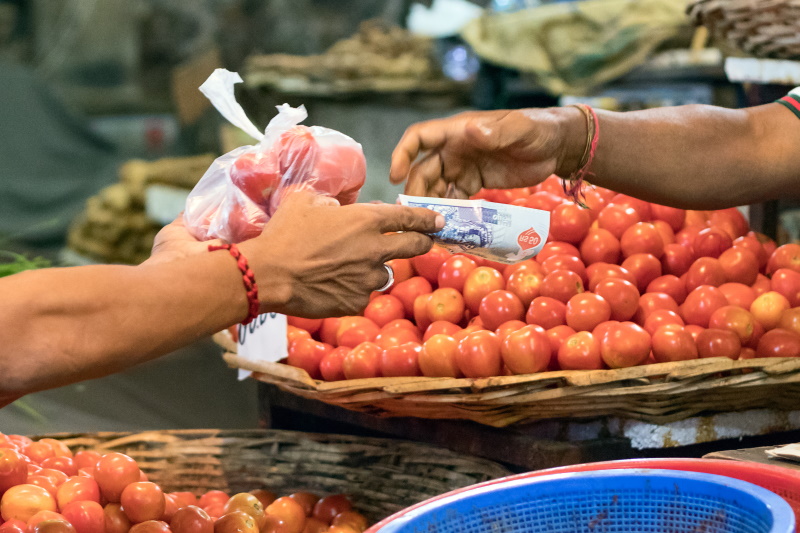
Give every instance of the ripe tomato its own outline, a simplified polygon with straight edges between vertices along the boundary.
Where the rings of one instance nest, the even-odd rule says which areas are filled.
[[[42,521],[33,526],[29,525],[27,530],[31,533],[76,533],[75,528],[67,521],[63,519],[51,519]]]
[[[44,476],[51,480],[51,481],[56,488],[60,487],[69,477],[61,471],[47,468],[43,468],[36,472],[36,476]]]
[[[726,250],[730,248],[733,244],[731,236],[727,234],[724,230],[714,227],[709,227],[698,232],[694,240],[693,247],[696,257],[709,257],[718,258]]]
[[[769,291],[757,297],[751,305],[750,311],[757,321],[767,330],[777,327],[783,312],[791,307],[787,298],[778,292],[773,291]]]
[[[369,524],[366,518],[358,512],[352,511],[344,511],[335,516],[331,523],[332,528],[337,526],[344,527],[349,530],[353,530],[357,532],[363,532],[368,528]]]
[[[374,298],[367,306],[364,311],[364,316],[374,322],[378,327],[382,327],[393,320],[402,319],[405,315],[404,305],[400,299],[389,294],[383,294]]]
[[[45,510],[55,512],[57,508],[55,498],[46,490],[41,487],[30,484],[22,484],[9,488],[5,492],[0,500],[0,516],[4,520],[18,519],[26,522],[34,515],[38,512]]]
[[[113,452],[105,455],[99,460],[96,467],[95,478],[99,486],[102,495],[110,502],[119,502],[122,491],[129,484],[139,481],[140,475],[139,468],[135,460],[124,454]]]
[[[794,332],[800,334],[800,308],[793,308],[787,310],[782,313],[778,328],[789,330]]]
[[[312,335],[316,333],[320,329],[322,325],[323,319],[311,319],[289,316],[287,316],[287,324],[305,330]]]
[[[65,481],[58,489],[56,496],[58,508],[62,510],[70,503],[76,501],[87,501],[100,502],[100,490],[98,484],[94,479],[80,476],[74,476]]]
[[[552,256],[566,254],[581,258],[581,253],[575,245],[561,241],[548,241],[535,258],[540,264]]]
[[[609,368],[625,368],[645,363],[651,352],[651,339],[650,334],[639,326],[631,322],[623,322],[617,324],[613,324],[607,329],[599,340],[600,344],[600,354],[602,359]]]
[[[639,214],[642,221],[646,222],[652,220],[651,204],[645,201],[623,194],[616,194],[610,201],[611,204],[627,205],[635,209]]]
[[[759,271],[765,271],[769,257],[764,248],[757,238],[753,235],[745,235],[734,240],[733,245],[737,247],[746,249],[753,253],[757,259]]]
[[[516,274],[517,272],[524,271],[544,277],[544,270],[541,264],[535,259],[529,259],[515,264],[507,265],[503,272],[504,279],[508,282],[512,275]]]
[[[561,345],[557,356],[559,367],[564,370],[594,370],[603,368],[603,362],[600,353],[600,348],[599,343],[590,332],[578,332],[566,339]]]
[[[563,202],[564,198],[546,191],[540,191],[533,194],[526,199],[524,205],[529,208],[538,209],[546,211],[550,211]]]
[[[755,282],[759,271],[758,259],[751,251],[743,247],[735,246],[724,251],[719,257],[719,263],[722,269],[726,279],[730,282],[738,282],[746,285],[750,285]]]
[[[36,527],[39,524],[46,521],[57,520],[65,520],[64,516],[59,513],[47,510],[42,510],[35,513],[32,517],[28,519],[27,523],[27,527],[29,531],[33,531]]]
[[[105,516],[103,508],[100,504],[94,501],[73,501],[65,506],[61,511],[64,517],[75,529],[77,533],[105,533]]]
[[[766,271],[768,275],[772,274],[779,269],[784,268],[800,272],[800,244],[791,243],[780,246],[771,254],[768,260]]]
[[[677,277],[673,275],[662,275],[650,282],[647,287],[646,292],[659,292],[667,294],[673,298],[679,306],[686,299],[687,292],[685,284]]]
[[[374,342],[383,349],[396,346],[410,342],[421,343],[422,341],[419,330],[415,327],[412,329],[405,327],[397,327],[390,329],[383,329]]]
[[[727,357],[733,360],[737,360],[741,350],[741,341],[735,332],[729,330],[709,328],[699,333],[696,343],[698,354],[700,358],[720,357]]]
[[[287,361],[289,365],[305,370],[313,379],[321,379],[320,365],[324,357],[334,350],[331,345],[316,341],[312,339],[299,339],[289,346]]]
[[[541,296],[553,298],[564,303],[568,302],[571,297],[584,291],[584,287],[583,282],[580,276],[574,272],[566,270],[557,270],[548,274],[542,282],[540,289]]]
[[[505,289],[505,280],[500,272],[493,268],[492,267],[478,267],[469,274],[465,282],[463,290],[463,295],[466,306],[474,316],[479,314],[479,310],[482,299],[492,291]]]
[[[755,332],[755,319],[751,313],[745,309],[736,306],[728,305],[716,310],[711,316],[709,322],[709,328],[727,330],[734,332],[739,340],[742,346],[748,345],[752,339]]]
[[[344,359],[351,349],[347,347],[339,347],[326,354],[320,362],[320,371],[322,378],[327,381],[338,381],[346,379],[344,374],[343,365]]]
[[[756,282],[751,286],[755,293],[756,297],[757,297],[771,290],[771,284],[769,278],[761,274],[759,274],[756,279]]]
[[[785,268],[779,268],[773,274],[771,280],[771,290],[779,293],[786,297],[789,302],[791,307],[796,307],[800,306],[800,272]]]
[[[223,512],[225,514],[236,511],[240,511],[245,513],[255,520],[259,527],[263,526],[265,519],[265,509],[258,498],[254,495],[249,493],[238,493],[233,495],[230,499],[225,502]]]
[[[56,470],[63,472],[66,476],[72,476],[77,475],[78,469],[71,457],[59,456],[44,459],[41,463],[41,467]]]
[[[161,489],[157,484],[150,482],[134,482],[125,487],[121,494],[120,501],[123,511],[133,523],[144,522],[150,520],[158,520],[164,512],[165,506],[165,498]]]
[[[467,276],[478,267],[477,263],[469,257],[462,255],[453,255],[445,260],[438,272],[438,286],[441,288],[452,288],[462,292]]]
[[[422,340],[426,341],[433,336],[438,334],[453,335],[461,330],[461,327],[451,322],[443,321],[438,321],[430,324],[426,330]]]
[[[431,299],[432,293],[427,294],[422,294],[418,296],[414,303],[414,308],[413,315],[414,321],[417,325],[418,329],[421,331],[425,330],[432,323],[428,313],[428,303]]]
[[[422,255],[412,258],[411,261],[415,271],[421,276],[431,283],[437,283],[440,268],[447,259],[451,256],[450,252],[439,246],[433,246],[428,252]]]
[[[561,254],[552,256],[543,262],[542,266],[545,276],[557,270],[566,270],[574,272],[579,275],[582,280],[585,284],[588,280],[585,266],[581,260],[574,256],[566,254]]]
[[[313,517],[307,517],[304,529],[303,529],[302,533],[329,533],[329,525]],[[350,528],[349,529],[348,533],[353,533],[354,529]],[[269,533],[262,528],[261,533]]]
[[[548,366],[549,371],[558,369],[558,351],[565,340],[576,333],[573,329],[565,325],[560,325],[546,330],[546,333],[551,346],[550,362]]]
[[[632,274],[636,280],[636,284],[640,293],[645,292],[650,282],[662,275],[662,267],[660,262],[655,256],[645,253],[637,253],[629,256],[624,260],[621,266],[623,268]]]
[[[28,474],[27,484],[35,485],[40,487],[44,489],[49,493],[55,498],[57,494],[58,487],[49,477],[36,474]]]
[[[611,315],[611,306],[603,297],[593,293],[582,293],[574,295],[567,303],[565,317],[567,324],[577,332],[582,331],[592,331],[597,325],[610,319]]]
[[[464,316],[465,305],[463,296],[459,291],[453,288],[440,288],[433,291],[430,298],[427,302],[427,312],[428,318],[431,322],[440,321],[447,321],[456,324],[460,322]]]
[[[13,486],[23,484],[27,482],[28,474],[28,466],[23,455],[15,450],[10,448],[0,448],[0,495]]]
[[[522,328],[510,333],[501,344],[501,356],[503,362],[509,370],[515,374],[524,374],[540,372],[548,368],[551,358],[551,345],[545,330],[539,326],[527,325]]]
[[[644,328],[651,336],[659,329],[663,326],[669,324],[673,324],[682,327],[686,324],[676,312],[664,309],[657,309],[648,316],[644,323]]]
[[[326,524],[330,524],[336,516],[343,512],[352,510],[352,504],[348,498],[340,493],[322,498],[315,506],[313,511],[312,516],[320,520]]]
[[[49,438],[43,438],[38,441],[40,443],[49,445],[53,450],[55,457],[65,457],[72,458],[73,454],[69,447],[61,441],[57,439]]]
[[[544,276],[535,272],[531,269],[527,269],[518,271],[507,278],[506,289],[518,297],[525,307],[529,306],[531,301],[539,295],[541,286]]]
[[[38,442],[31,442],[25,449],[25,455],[29,457],[34,463],[39,464],[45,459],[52,457],[55,457],[55,453],[53,449],[48,443]]]
[[[709,221],[712,226],[720,227],[734,239],[745,235],[749,229],[749,225],[747,221],[740,211],[736,208],[727,208],[710,212],[709,217]]]
[[[665,309],[679,314],[679,307],[672,297],[663,293],[645,293],[640,297],[636,313],[633,320],[639,325],[643,325],[651,313],[659,309]]]
[[[213,533],[214,529],[214,523],[210,516],[202,509],[194,505],[189,505],[178,510],[172,518],[170,522],[170,527],[173,533]]]
[[[337,335],[336,345],[341,346],[354,347],[364,342],[373,342],[380,332],[380,328],[371,320],[365,317],[357,316],[350,317],[342,317]]]
[[[610,306],[611,313],[610,318],[616,321],[623,321],[630,320],[635,314],[638,308],[640,295],[635,285],[628,281],[620,278],[606,278],[598,283],[595,287],[594,292],[606,300]]]
[[[675,232],[667,222],[659,220],[652,221],[652,223],[658,231],[662,238],[664,245],[670,244],[675,242]]]
[[[487,329],[494,330],[504,323],[511,320],[521,320],[525,315],[525,309],[519,298],[509,291],[503,290],[496,290],[485,296],[481,302],[479,309],[479,314],[482,322]]]
[[[300,504],[303,509],[305,514],[307,517],[312,515],[314,507],[321,498],[317,495],[309,492],[301,491],[299,492],[292,493],[289,497],[293,499]]]
[[[256,520],[246,513],[239,511],[233,511],[235,512],[225,513],[218,518],[214,524],[214,529],[215,533],[259,533],[260,530]],[[302,531],[302,525],[294,531]]]
[[[614,278],[623,279],[632,283],[635,287],[637,283],[636,279],[630,272],[618,265],[606,263],[595,263],[587,267],[587,273],[589,280],[588,289],[594,292],[599,283],[609,278]]]
[[[474,378],[497,376],[501,375],[502,363],[500,352],[500,340],[492,331],[480,330],[469,334],[460,341],[456,355],[456,362],[462,374],[467,377]]]
[[[526,323],[531,324],[538,325],[546,329],[550,329],[566,323],[566,304],[560,301],[550,297],[540,296],[533,300],[526,314]]]
[[[689,270],[686,274],[686,288],[687,292],[691,292],[698,287],[704,285],[717,287],[727,282],[727,278],[719,260],[711,257],[699,257],[691,266]]]
[[[169,524],[171,520],[174,515],[179,509],[179,505],[183,505],[180,499],[170,494],[164,494],[165,502],[165,509],[160,519],[160,520],[165,522]]]
[[[756,350],[757,357],[796,357],[800,356],[800,335],[793,331],[777,328],[767,332],[761,337]]]
[[[501,342],[502,343],[508,335],[514,332],[519,330],[528,325],[526,322],[519,320],[510,320],[500,325],[495,331],[495,333],[498,337]]]
[[[105,526],[106,533],[127,533],[131,527],[131,522],[122,510],[121,505],[117,503],[110,503],[104,506]]]
[[[268,516],[276,518],[282,521],[286,526],[286,531],[293,531],[302,532],[306,518],[306,514],[303,506],[296,500],[288,496],[277,499],[267,507],[266,512]],[[315,508],[321,502],[324,498],[315,504]]]
[[[414,376],[422,375],[418,363],[418,359],[421,348],[421,344],[414,342],[409,342],[404,344],[388,347],[383,350],[380,359],[380,372],[382,376],[387,377]]]
[[[650,204],[652,216],[653,220],[661,220],[667,222],[673,231],[676,232],[680,230],[683,226],[686,218],[686,210],[655,204]]]
[[[680,314],[687,324],[694,324],[702,327],[707,328],[712,314],[718,309],[728,304],[727,300],[722,292],[717,287],[707,286],[699,286],[687,295],[687,297],[681,308]]]
[[[639,222],[627,229],[620,239],[620,246],[623,257],[629,257],[632,255],[641,253],[653,255],[654,257],[659,258],[663,255],[665,244],[657,228],[651,223]]]
[[[399,283],[395,283],[394,287],[390,290],[390,295],[397,297],[402,302],[404,309],[406,318],[414,318],[414,303],[417,297],[423,294],[429,294],[433,290],[430,282],[426,279],[420,276],[416,276]]]
[[[679,277],[688,271],[694,260],[694,255],[691,249],[679,244],[675,243],[665,245],[664,250],[664,254],[661,258],[662,268],[662,273],[667,274],[674,275]]]
[[[555,207],[551,212],[550,227],[550,234],[551,240],[561,241],[576,244],[581,242],[588,232],[591,221],[591,217],[588,211],[571,202],[565,202]]]
[[[458,349],[458,341],[451,336],[444,334],[437,334],[432,336],[424,342],[418,356],[418,364],[423,375],[429,377],[460,377],[461,374],[456,361]]]
[[[387,265],[391,267],[394,273],[394,285],[409,279],[415,275],[415,272],[410,259],[393,259],[386,262]]]
[[[588,265],[601,262],[615,264],[619,261],[621,248],[620,241],[610,232],[601,228],[592,228],[588,233],[580,245],[580,254],[585,264]]]
[[[280,166],[278,160],[278,154],[273,151],[262,151],[258,152],[247,152],[237,157],[229,169],[229,173],[232,183],[241,190],[249,198],[259,206],[265,207],[269,204],[272,194],[277,188],[281,180]]]
[[[652,350],[655,361],[659,363],[697,359],[698,357],[698,350],[694,339],[689,331],[679,326],[670,324],[660,327],[652,336]]]
[[[620,239],[626,230],[633,225],[642,221],[637,211],[630,206],[619,204],[609,204],[599,213],[597,219],[598,227],[608,231],[616,238]]]
[[[684,327],[685,331],[691,334],[693,340],[696,342],[699,335],[705,328],[693,324],[689,324]]]
[[[135,524],[130,528],[129,533],[172,533],[167,523],[159,520],[149,520],[147,521]],[[230,533],[232,530],[221,529],[222,532]],[[257,527],[255,532],[251,531],[243,532],[241,533],[257,533]]]
[[[755,291],[751,287],[738,283],[725,283],[719,287],[720,291],[724,294],[730,305],[734,305],[748,310],[756,297]]]
[[[341,317],[332,317],[323,319],[323,321],[319,333],[319,337],[322,342],[335,346],[337,334],[341,323]]]
[[[378,345],[371,342],[362,342],[345,355],[342,364],[343,373],[346,379],[374,378],[380,376],[380,357],[382,350]]]
[[[27,524],[22,521],[14,519],[0,523],[0,533],[27,533]]]
[[[255,489],[248,492],[255,496],[261,503],[264,508],[265,509],[279,497],[273,492],[265,489]]]

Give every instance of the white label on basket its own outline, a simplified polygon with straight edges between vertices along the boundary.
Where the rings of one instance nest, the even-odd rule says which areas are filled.
[[[253,361],[262,361],[277,362],[288,356],[287,337],[287,317],[281,314],[273,313],[264,313],[248,324],[238,326],[238,356]],[[251,376],[250,371],[239,369],[239,380]]]

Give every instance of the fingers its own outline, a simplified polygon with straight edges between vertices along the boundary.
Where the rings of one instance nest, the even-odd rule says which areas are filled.
[[[447,138],[447,119],[443,120],[434,120],[413,125],[408,128],[392,153],[390,172],[390,181],[395,184],[400,183],[405,180],[413,162],[421,152],[436,149],[443,145]]]
[[[384,233],[404,231],[412,231],[422,233],[434,233],[440,230],[444,225],[444,217],[437,212],[424,208],[403,206],[399,205],[384,204],[368,206],[376,213],[376,225],[379,232]]]
[[[440,197],[444,194],[435,194],[437,188],[446,190],[446,184],[438,183],[444,179],[442,171],[442,161],[439,153],[435,152],[428,155],[418,162],[411,166],[408,176],[405,193],[412,196],[428,196],[435,195]]]
[[[409,258],[424,254],[429,251],[433,245],[433,240],[429,237],[420,233],[413,232],[385,235],[383,238],[385,249],[383,259],[383,263],[392,259]]]

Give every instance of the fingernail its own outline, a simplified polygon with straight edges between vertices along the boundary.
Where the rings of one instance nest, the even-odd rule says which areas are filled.
[[[441,215],[437,215],[435,219],[435,228],[437,231],[442,229],[443,228],[445,224],[445,220],[443,216]]]

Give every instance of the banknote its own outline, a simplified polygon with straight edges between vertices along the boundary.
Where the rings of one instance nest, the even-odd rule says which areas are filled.
[[[518,206],[489,202],[482,200],[466,200],[399,195],[401,205],[427,208],[442,214],[445,219],[445,227],[433,235],[434,241],[454,253],[466,253],[494,261],[510,264],[528,259],[536,255],[543,247],[549,233],[550,212]]]

